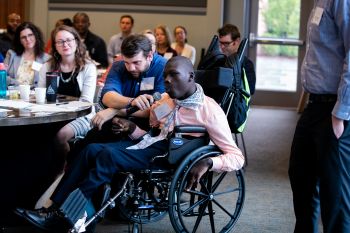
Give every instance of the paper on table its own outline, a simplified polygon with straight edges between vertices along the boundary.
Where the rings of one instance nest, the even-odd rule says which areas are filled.
[[[79,101],[69,101],[71,102],[63,103],[56,103],[57,107],[68,110],[73,111],[77,111],[77,110],[86,108],[94,105],[94,103]]]
[[[0,100],[0,107],[11,108],[17,109],[29,107],[30,106],[34,104],[21,100]]]
[[[33,105],[29,107],[31,110],[31,112],[71,112],[79,110],[94,105],[93,103],[78,101],[70,101],[72,102],[64,103],[51,104],[37,105]]]
[[[64,109],[59,107],[54,104],[46,104],[42,105],[33,105],[27,108],[32,112],[52,112],[50,113],[59,112],[70,112],[73,110]]]

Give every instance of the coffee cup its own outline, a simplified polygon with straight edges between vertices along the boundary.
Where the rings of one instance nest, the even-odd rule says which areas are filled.
[[[19,85],[20,97],[21,99],[25,101],[29,101],[30,93],[30,85],[24,84],[23,85]]]
[[[42,87],[39,87],[35,88],[35,93],[36,103],[42,104],[40,103],[45,103],[46,95],[46,90],[47,88]]]

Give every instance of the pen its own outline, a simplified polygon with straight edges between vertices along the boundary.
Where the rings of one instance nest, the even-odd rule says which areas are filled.
[[[68,104],[68,102],[62,102],[60,103],[56,103],[56,105],[61,105]]]

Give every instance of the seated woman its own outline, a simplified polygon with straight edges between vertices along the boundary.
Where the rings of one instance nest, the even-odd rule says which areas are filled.
[[[174,41],[171,45],[172,48],[176,50],[177,54],[188,58],[191,60],[192,64],[196,63],[195,62],[196,56],[196,49],[192,46],[187,43],[188,42],[187,37],[187,31],[185,27],[181,26],[176,26],[174,29],[175,43]]]
[[[159,25],[154,29],[154,33],[156,38],[156,49],[157,53],[167,59],[169,59],[172,57],[177,56],[177,52],[173,49],[171,47],[172,40],[171,35],[167,26],[163,25]]]
[[[9,85],[30,84],[33,88],[37,86],[39,78],[39,71],[43,63],[44,63],[51,57],[46,53],[44,51],[44,43],[42,33],[38,27],[33,24],[29,22],[24,22],[17,27],[14,38],[13,44],[13,48],[8,51],[4,62],[8,67],[8,73],[7,84]]]
[[[77,97],[82,101],[93,102],[95,92],[96,84],[97,70],[95,65],[87,55],[85,47],[82,42],[78,33],[74,28],[64,25],[63,25],[56,28],[52,34],[52,49],[51,47],[52,58],[49,62],[45,63],[40,72],[39,86],[46,87],[46,72],[51,71],[60,71],[60,77],[58,87],[58,94],[59,94]],[[81,117],[69,123],[59,130],[55,138],[55,150],[57,154],[65,158],[70,149],[68,142],[72,138],[80,136],[85,136],[87,132],[91,129],[90,124],[90,119],[94,116],[94,112],[86,116]]]

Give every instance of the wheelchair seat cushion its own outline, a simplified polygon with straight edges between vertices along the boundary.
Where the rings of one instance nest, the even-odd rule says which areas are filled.
[[[181,137],[183,138],[177,137],[175,137],[170,139],[169,148],[168,162],[172,165],[176,164],[180,161],[193,150],[203,146],[207,145],[209,141],[208,137],[195,137],[187,138]]]

